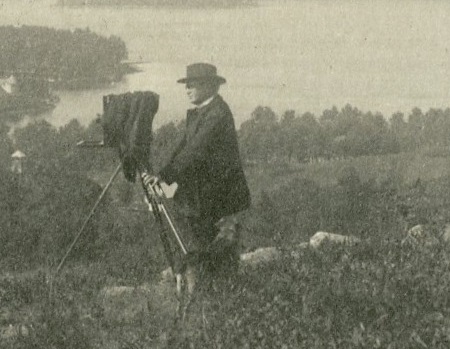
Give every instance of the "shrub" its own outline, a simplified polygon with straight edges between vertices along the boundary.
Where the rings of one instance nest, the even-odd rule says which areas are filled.
[[[194,336],[194,347],[285,348],[403,348],[420,347],[420,343],[436,348],[446,348],[450,343],[450,321],[446,320],[450,297],[447,291],[450,286],[450,278],[445,271],[449,263],[447,247],[437,246],[432,249],[405,250],[398,245],[386,242],[373,242],[349,248],[329,246],[320,251],[304,250],[297,261],[287,257],[279,262],[244,271],[231,294],[224,293],[214,294],[215,299],[206,303],[205,315],[208,322],[206,334]]]

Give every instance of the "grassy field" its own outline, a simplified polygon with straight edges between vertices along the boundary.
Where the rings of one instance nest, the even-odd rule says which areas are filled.
[[[420,153],[394,155],[383,157],[366,157],[310,164],[253,166],[246,169],[253,198],[252,209],[240,216],[245,226],[244,243],[248,249],[271,245],[279,247],[284,257],[275,262],[242,269],[232,286],[202,294],[194,305],[187,338],[178,337],[178,345],[167,345],[166,340],[171,328],[170,308],[174,301],[173,292],[148,293],[148,310],[136,314],[126,321],[109,316],[100,293],[109,286],[124,286],[135,287],[147,284],[157,287],[158,273],[165,265],[157,238],[146,231],[130,232],[134,225],[121,222],[135,214],[123,212],[116,216],[124,233],[98,245],[103,247],[99,258],[88,263],[80,261],[69,263],[53,284],[53,294],[49,299],[50,273],[46,268],[21,274],[11,273],[2,277],[0,284],[0,347],[8,349],[43,348],[115,348],[119,349],[158,348],[374,348],[450,348],[450,247],[444,243],[429,246],[401,245],[407,227],[422,223],[433,234],[440,231],[450,218],[450,158]],[[297,243],[305,241],[318,229],[363,237],[363,243],[352,247],[326,245],[320,250],[307,249],[298,251],[297,258],[290,257]],[[148,219],[138,215],[133,220]]]
[[[298,164],[275,164],[252,166],[247,169],[247,176],[253,195],[257,194],[262,190],[274,190],[296,178],[301,178],[310,180],[321,186],[332,186],[337,184],[338,178],[344,168],[354,167],[363,182],[374,180],[380,182],[390,179],[395,180],[397,184],[411,184],[418,180],[428,181],[445,177],[450,175],[450,156],[431,156],[422,152],[418,153],[404,153],[381,156],[368,156],[312,163]]]

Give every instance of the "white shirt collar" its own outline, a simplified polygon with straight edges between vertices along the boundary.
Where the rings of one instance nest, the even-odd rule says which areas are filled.
[[[213,95],[213,96],[204,101],[200,104],[196,106],[197,109],[201,108],[205,106],[206,106],[212,102],[212,101],[216,96],[217,95]]]

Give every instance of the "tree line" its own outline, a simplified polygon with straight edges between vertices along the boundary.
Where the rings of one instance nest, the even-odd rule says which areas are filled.
[[[14,74],[19,80],[24,76],[38,80],[53,81],[55,88],[86,88],[120,80],[129,68],[121,63],[128,55],[125,43],[117,36],[103,37],[87,29],[64,30],[35,26],[0,26],[0,76],[7,77]]]
[[[288,110],[279,117],[268,107],[257,107],[253,112],[250,119],[242,124],[239,131],[239,136],[242,155],[245,160],[266,162],[274,160],[298,161],[302,162],[318,159],[325,159],[362,156],[367,155],[379,155],[413,151],[425,147],[444,147],[450,145],[450,109],[431,109],[424,113],[418,108],[414,108],[408,116],[399,112],[392,115],[389,119],[380,113],[364,112],[348,104],[340,110],[335,107],[326,110],[318,117],[308,112],[299,115],[294,110]]]
[[[267,163],[277,161],[292,161],[305,162],[316,159],[326,159],[391,154],[402,152],[410,152],[425,148],[431,151],[441,152],[450,145],[450,107],[444,110],[431,108],[425,113],[416,107],[406,116],[402,113],[395,113],[388,119],[380,113],[363,112],[349,104],[339,110],[336,106],[326,110],[318,117],[311,113],[307,112],[300,115],[292,110],[285,111],[280,117],[269,107],[257,106],[247,121],[243,122],[238,130],[239,144],[242,158],[246,163],[258,162]],[[79,139],[102,139],[102,125],[96,120],[87,127],[83,127],[77,120],[73,120],[58,130],[45,121],[38,121],[15,131],[14,136],[16,146],[37,161],[47,157],[47,162],[60,158],[68,158],[70,154],[76,154],[74,146]],[[170,122],[155,130],[153,136],[152,162],[157,170],[167,159],[184,134],[185,121],[177,123]],[[13,150],[12,141],[8,134],[10,128],[0,122],[3,145],[0,152],[0,158],[6,159]],[[101,170],[105,160],[105,156],[95,157],[92,153],[88,158],[94,160],[79,159],[76,165],[87,170],[93,165],[96,170]],[[106,160],[112,161],[113,155]]]

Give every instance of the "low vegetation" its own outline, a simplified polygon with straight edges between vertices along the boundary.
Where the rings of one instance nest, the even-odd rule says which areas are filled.
[[[449,247],[445,242],[428,246],[400,244],[408,228],[421,224],[438,239],[450,219],[450,168],[446,147],[429,147],[423,143],[417,151],[345,157],[321,162],[254,160],[245,163],[253,200],[252,208],[240,216],[244,229],[244,245],[248,251],[261,246],[277,246],[283,253],[281,260],[241,270],[232,287],[203,294],[194,305],[189,338],[178,338],[181,347],[212,348],[448,348],[450,344]],[[145,208],[139,186],[129,185],[122,177],[118,180],[61,272],[55,279],[52,274],[117,162],[114,152],[81,150],[74,146],[80,138],[98,138],[102,130],[97,123],[84,128],[75,121],[57,130],[45,122],[39,121],[15,132],[16,145],[27,155],[21,176],[6,169],[0,170],[0,239],[2,275],[0,285],[0,343],[2,348],[163,348],[171,331],[170,318],[162,306],[137,314],[132,322],[112,321],[106,313],[99,293],[106,286],[137,286],[145,283],[154,284],[159,280],[159,273],[166,265],[152,220]],[[356,246],[324,246],[318,250],[296,248],[318,230],[355,235],[364,241]],[[162,162],[182,128],[172,124],[159,129],[155,135],[156,167]],[[6,125],[1,127],[0,161],[6,164],[13,149]]]

